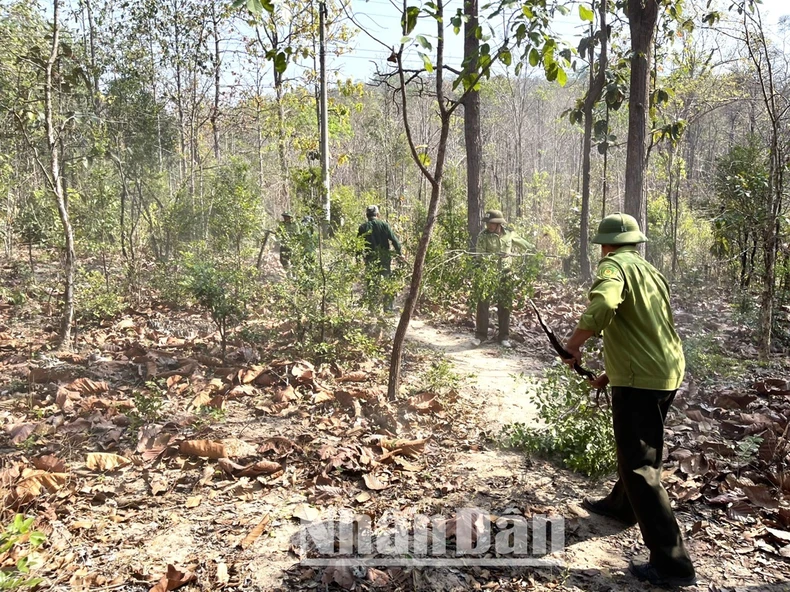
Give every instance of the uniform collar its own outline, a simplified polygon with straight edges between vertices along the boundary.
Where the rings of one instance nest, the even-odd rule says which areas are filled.
[[[625,245],[610,253],[601,259],[601,261],[605,260],[606,258],[611,257],[617,254],[622,253],[630,252],[638,254],[638,250],[637,246],[633,245]]]

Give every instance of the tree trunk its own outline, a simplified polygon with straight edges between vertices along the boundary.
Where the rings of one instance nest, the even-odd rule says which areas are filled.
[[[584,122],[584,134],[582,174],[582,194],[579,249],[580,257],[580,269],[583,281],[588,283],[592,278],[589,251],[589,224],[591,181],[590,177],[591,165],[591,146],[593,126],[593,109],[600,99],[606,79],[607,55],[607,28],[606,21],[607,5],[606,1],[601,1],[599,13],[600,23],[600,38],[601,44],[597,72],[594,67],[594,45],[590,42],[589,51],[589,88],[583,104]],[[593,31],[592,24],[590,30],[591,38]]]
[[[60,40],[60,29],[59,22],[60,0],[53,0],[53,24],[51,50],[45,66],[44,100],[45,104],[45,122],[47,134],[47,143],[50,159],[49,173],[51,186],[54,195],[63,232],[65,246],[63,307],[58,338],[58,349],[67,350],[71,348],[71,332],[74,313],[74,274],[76,261],[73,230],[70,222],[61,166],[60,140],[54,116],[54,75],[59,56]]]
[[[220,150],[218,120],[219,115],[221,63],[219,29],[219,18],[216,12],[216,2],[210,2],[214,42],[214,97],[210,120],[212,131],[214,155],[217,162],[220,160]]]
[[[645,174],[646,164],[647,118],[649,106],[649,82],[652,45],[658,16],[658,0],[628,0],[627,14],[630,26],[632,55],[631,60],[629,109],[624,206],[625,212],[635,217],[643,231],[646,231]]]
[[[443,7],[444,0],[436,0],[437,41],[435,77],[435,100],[440,116],[440,131],[433,174],[429,172],[420,159],[411,131],[408,115],[408,104],[403,63],[403,44],[397,54],[398,74],[400,83],[401,109],[403,123],[411,154],[421,173],[421,177],[429,182],[431,190],[426,219],[416,253],[409,289],[399,323],[394,337],[389,370],[388,399],[394,402],[399,392],[402,356],[406,333],[417,304],[427,250],[438,215],[451,119],[455,106],[449,109],[445,103],[443,71],[444,67]]]
[[[274,70],[275,95],[277,110],[278,138],[277,143],[281,180],[281,189],[280,191],[281,205],[287,208],[291,206],[288,201],[289,190],[288,169],[286,158],[286,145],[285,116],[283,98],[282,77]]]
[[[398,395],[400,383],[401,363],[406,333],[417,304],[427,250],[438,215],[438,211],[441,195],[441,186],[443,175],[444,162],[446,155],[446,146],[450,128],[450,119],[448,114],[442,118],[439,142],[436,157],[436,167],[431,184],[431,193],[425,225],[415,255],[415,260],[408,292],[401,316],[393,341],[393,346],[390,363],[388,389],[388,399],[393,402]]]
[[[467,225],[470,251],[474,249],[477,236],[481,229],[482,207],[481,183],[482,146],[480,115],[480,92],[472,89],[464,99],[464,136],[466,152],[467,198]],[[464,28],[464,63],[466,72],[476,72],[478,67],[479,40],[476,34],[478,23],[478,0],[464,0],[464,13],[467,18]]]

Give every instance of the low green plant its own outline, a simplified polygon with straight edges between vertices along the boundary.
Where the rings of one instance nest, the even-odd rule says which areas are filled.
[[[279,311],[278,317],[293,333],[293,343],[298,344],[299,354],[318,362],[330,359],[356,359],[374,354],[377,350],[376,329],[381,325],[382,313],[372,314],[367,306],[368,301],[364,292],[365,268],[361,255],[363,242],[356,234],[356,228],[339,227],[333,236],[319,239],[316,233],[314,242],[294,241],[289,245],[291,264],[282,280],[269,286],[267,291],[271,307]]]
[[[698,382],[708,383],[717,378],[736,379],[744,375],[746,369],[743,361],[727,355],[713,335],[707,334],[698,334],[688,338],[684,342],[684,350],[687,373],[694,377]]]
[[[165,392],[159,385],[150,381],[146,383],[146,390],[135,390],[132,397],[135,407],[130,413],[131,426],[135,429],[146,423],[154,423],[160,418],[164,403]]]
[[[763,441],[762,437],[754,435],[749,435],[737,443],[737,457],[741,465],[747,465],[756,460],[760,447]]]
[[[208,311],[219,332],[223,359],[226,353],[228,331],[243,321],[247,315],[247,304],[252,295],[251,278],[255,276],[253,271],[229,262],[213,258],[205,253],[196,252],[184,254],[184,275],[182,281],[183,288],[202,307]]]
[[[86,323],[96,323],[117,316],[123,309],[125,305],[122,297],[113,285],[109,283],[103,274],[98,269],[78,274],[76,285],[76,315],[79,320]]]
[[[503,428],[501,439],[505,446],[560,459],[570,469],[594,477],[601,477],[616,469],[616,455],[611,412],[610,408],[599,408],[596,404],[588,382],[571,374],[563,365],[556,365],[546,371],[545,378],[532,385],[529,397],[537,409],[542,425],[534,427],[519,423],[510,424]]]
[[[46,538],[43,532],[32,529],[35,517],[26,517],[21,514],[16,514],[13,520],[0,535],[0,555],[13,550],[18,557],[16,563],[11,567],[0,570],[0,590],[16,590],[24,588],[33,588],[43,581],[44,579],[30,576],[30,572],[40,566],[42,562],[34,550],[43,544]]]
[[[438,360],[434,361],[420,377],[418,383],[418,390],[421,391],[439,393],[459,389],[462,383],[462,379],[461,375],[454,371],[452,363],[444,357],[440,357]]]

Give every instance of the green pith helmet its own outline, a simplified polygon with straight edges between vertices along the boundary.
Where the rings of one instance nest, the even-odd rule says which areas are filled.
[[[483,219],[484,223],[488,224],[489,223],[506,224],[506,221],[504,217],[502,212],[498,210],[487,210]]]
[[[285,211],[287,212],[283,212],[281,215],[284,220],[288,218],[293,218],[293,216],[291,212]]]
[[[635,244],[647,242],[647,238],[640,230],[638,223],[635,218],[627,214],[617,212],[605,217],[599,224],[597,233],[592,239],[592,243],[604,245],[612,245]]]

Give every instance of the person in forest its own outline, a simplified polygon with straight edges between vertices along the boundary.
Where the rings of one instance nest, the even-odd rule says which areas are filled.
[[[695,570],[686,549],[666,491],[661,484],[664,422],[676,392],[684,377],[685,363],[681,342],[675,330],[667,282],[660,272],[640,255],[636,245],[647,241],[636,220],[627,214],[615,213],[602,219],[592,242],[601,245],[601,257],[589,295],[589,304],[565,347],[574,358],[564,361],[570,365],[582,362],[581,347],[592,335],[603,334],[605,372],[592,383],[599,389],[611,384],[613,422],[619,478],[608,496],[600,500],[584,499],[582,504],[590,512],[609,517],[628,525],[638,524],[650,553],[648,563],[630,563],[628,570],[641,581],[647,581],[654,585],[686,586],[695,584]]]
[[[279,224],[277,235],[279,243],[279,259],[284,269],[288,269],[291,265],[292,251],[292,241],[297,240],[300,230],[298,225],[293,219],[293,215],[287,211],[282,213],[282,220]]]
[[[366,266],[366,290],[369,300],[373,302],[381,299],[384,303],[384,310],[391,313],[393,309],[393,296],[388,291],[381,280],[391,278],[391,263],[393,250],[389,249],[391,244],[397,257],[402,258],[402,252],[401,245],[388,223],[379,218],[379,208],[375,205],[371,205],[366,208],[366,215],[367,221],[358,227],[358,236],[364,238],[365,244],[363,256]]]
[[[315,264],[315,254],[318,244],[318,239],[317,230],[314,218],[310,214],[302,217],[300,222],[301,226],[299,235],[300,245],[303,251],[303,255],[306,263],[311,264]]]
[[[501,210],[488,210],[484,217],[485,228],[477,237],[475,252],[480,254],[478,264],[485,267],[495,265],[498,272],[498,284],[493,296],[497,305],[498,327],[498,334],[497,338],[502,346],[508,348],[512,347],[509,337],[509,328],[513,297],[513,280],[510,257],[514,246],[524,249],[528,249],[529,243],[505,226],[506,221]],[[472,341],[473,346],[477,347],[488,338],[490,297],[484,297],[477,302],[476,309],[475,337]],[[490,254],[494,257],[485,257]]]

